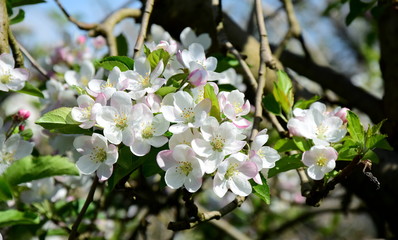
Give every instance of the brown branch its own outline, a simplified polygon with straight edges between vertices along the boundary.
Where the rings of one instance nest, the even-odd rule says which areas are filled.
[[[0,0],[0,54],[4,53],[8,53],[10,52],[8,38],[9,21],[8,16],[6,4],[6,1],[4,0]]]
[[[142,46],[147,34],[147,30],[149,21],[152,11],[154,3],[154,0],[146,0],[145,9],[141,23],[140,31],[134,48],[133,58],[139,57],[138,56],[140,49],[141,51]]]
[[[24,59],[20,48],[18,43],[15,38],[10,28],[8,30],[8,34],[9,42],[13,55],[15,62],[15,68],[19,68],[24,66]]]
[[[69,14],[60,2],[59,0],[54,0],[58,6],[64,14],[67,17],[69,21],[75,24],[79,29],[84,30],[89,30],[93,29],[98,25],[96,24],[92,24],[84,23],[79,21]]]
[[[88,194],[85,202],[80,212],[79,213],[77,218],[73,225],[68,239],[71,240],[76,239],[78,235],[78,228],[90,204],[93,200],[95,191],[98,184],[98,178],[96,175],[95,177],[92,184]]]
[[[30,62],[35,69],[43,76],[47,79],[50,79],[50,75],[48,73],[33,57],[27,50],[27,49],[16,40],[17,45],[18,43],[19,48],[21,51],[26,57]]]

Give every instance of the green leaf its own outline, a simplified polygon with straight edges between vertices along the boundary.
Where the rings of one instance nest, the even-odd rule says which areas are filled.
[[[224,91],[230,92],[234,90],[236,90],[238,89],[234,86],[230,84],[217,84],[219,88],[219,92]]]
[[[278,116],[282,115],[281,114],[281,106],[276,100],[273,94],[267,94],[263,99],[263,105],[267,111],[268,111]]]
[[[22,212],[17,210],[12,209],[4,211],[0,211],[0,227],[11,226],[16,225],[37,224],[39,224],[40,220],[39,216],[37,214],[30,212],[25,212],[27,211]]]
[[[363,15],[374,6],[377,1],[375,0],[374,0],[370,2],[363,2],[360,0],[350,0],[349,3],[350,11],[346,18],[346,25],[350,25],[356,18]]]
[[[304,167],[304,164],[301,162],[302,154],[296,154],[294,155],[286,156],[277,161],[275,167],[269,170],[268,174],[268,178],[270,178],[278,174],[278,173],[285,172],[290,170],[295,169],[302,167]]]
[[[348,111],[347,118],[348,122],[347,129],[354,142],[357,142],[360,146],[364,146],[365,144],[365,133],[362,125],[357,115],[351,111]]]
[[[25,14],[24,10],[20,9],[19,10],[19,11],[17,15],[10,20],[10,25],[16,24],[23,21],[25,16]]]
[[[79,126],[80,123],[72,119],[71,112],[72,108],[64,107],[59,108],[46,113],[40,118],[35,122],[37,124],[48,130],[53,130],[60,133],[71,134],[87,134],[91,133],[90,130],[85,129],[81,129]]]
[[[270,191],[269,187],[267,183],[267,181],[264,176],[260,173],[261,178],[262,182],[262,185],[258,184],[253,186],[253,188],[255,195],[256,195],[262,199],[265,203],[269,205],[270,203]]]
[[[206,84],[204,90],[204,98],[207,98],[211,100],[211,104],[212,104],[210,112],[210,116],[216,117],[215,118],[219,121],[221,121],[220,113],[220,109],[217,96],[216,95],[214,91],[214,89],[210,84]]]
[[[215,71],[216,72],[222,72],[227,70],[230,68],[236,67],[239,65],[239,61],[235,58],[235,56],[231,54],[227,54],[227,56],[226,56],[223,54],[218,54],[218,53],[213,55],[217,60],[217,67]]]
[[[3,176],[0,176],[0,201],[4,201],[10,199],[12,199],[12,193],[11,188],[6,180]]]
[[[45,3],[47,1],[43,0],[12,0],[10,1],[12,6],[13,7],[17,7],[27,5],[37,4],[41,3]]]
[[[147,58],[151,66],[151,70],[155,69],[159,62],[162,61],[163,61],[164,66],[166,66],[170,57],[169,53],[163,49],[158,49],[154,51],[153,51],[149,54]]]
[[[117,48],[117,52],[119,56],[127,56],[128,52],[128,43],[123,33],[120,34],[120,35],[116,37]]]
[[[29,82],[25,82],[25,87],[20,90],[16,92],[30,95],[35,96],[40,98],[44,98],[44,96],[42,92],[37,88],[30,83]]]
[[[392,151],[393,149],[386,139],[387,137],[387,135],[379,134],[375,135],[374,135],[367,138],[366,143],[366,147],[369,149],[379,148]]]
[[[371,162],[374,163],[379,163],[379,158],[375,152],[371,150],[368,150],[365,154],[362,159],[369,160],[373,161]]]
[[[181,84],[181,82],[185,80],[188,76],[190,74],[186,73],[181,73],[174,75],[169,78],[166,84],[168,86],[172,85],[174,87],[179,88]]]
[[[176,92],[177,88],[172,86],[163,86],[165,87],[161,87],[157,92],[156,90],[156,94],[161,96],[163,97],[170,93],[172,93]]]
[[[99,62],[100,65],[99,66],[104,68],[110,71],[115,67],[117,67],[123,72],[129,70],[133,70],[134,68],[134,60],[126,56],[111,56],[105,58],[100,61]]]
[[[150,56],[148,55],[152,52],[151,51],[144,43],[144,52],[146,56]]]
[[[338,150],[338,156],[337,160],[348,161],[352,161],[358,154],[358,149],[354,147],[342,147],[342,148]]]
[[[373,135],[381,133],[380,132],[380,130],[382,126],[386,120],[385,118],[384,120],[383,120],[377,124],[373,126],[368,128],[367,132],[367,136],[369,137]]]
[[[33,133],[32,129],[25,129],[25,130],[19,133],[23,139],[27,141],[31,139],[33,135]]]
[[[273,94],[275,99],[281,106],[284,112],[290,115],[294,101],[293,93],[292,89],[292,83],[286,72],[282,71],[283,70],[278,70],[277,73],[277,77],[278,81],[274,82]]]
[[[292,139],[286,138],[282,138],[284,139],[280,139],[275,143],[274,148],[276,150],[279,152],[287,152],[291,151],[300,150]]]
[[[108,180],[108,189],[111,190],[119,183],[119,181],[125,177],[130,174],[139,167],[140,167],[143,162],[139,157],[133,155],[129,147],[123,146],[119,151],[119,157],[117,162],[114,168],[114,171],[112,175]]]
[[[315,96],[310,99],[308,100],[301,99],[296,102],[293,107],[294,110],[296,108],[305,109],[309,108],[310,105],[315,102],[319,100],[320,98],[319,96]]]
[[[295,144],[299,149],[300,150],[304,152],[305,151],[306,151],[310,150],[311,146],[312,146],[309,141],[310,140],[308,140],[303,137],[294,136],[293,139],[293,140]]]
[[[21,183],[30,182],[30,181],[53,176],[66,175],[71,175],[78,176],[80,171],[76,168],[75,163],[72,163],[67,157],[63,157],[59,156],[46,156],[34,157],[30,156],[16,161],[11,165],[7,169],[4,174],[5,178],[12,187]]]

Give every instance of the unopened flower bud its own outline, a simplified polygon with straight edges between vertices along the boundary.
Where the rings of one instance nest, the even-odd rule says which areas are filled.
[[[205,85],[207,82],[208,74],[207,76],[207,71],[202,69],[196,69],[190,73],[188,77],[188,81],[192,84],[197,87],[198,86]]]
[[[21,132],[25,130],[25,125],[20,125],[19,128],[20,133]]]
[[[335,109],[337,110],[334,115],[340,118],[343,122],[344,123],[348,122],[347,121],[347,113],[349,110],[349,109],[344,107],[344,108]]]
[[[76,39],[76,41],[79,45],[83,45],[86,41],[86,37],[82,35],[80,36]]]
[[[13,118],[15,122],[16,121],[23,121],[29,118],[31,114],[30,111],[29,111],[25,109],[22,109],[20,110],[15,114]]]

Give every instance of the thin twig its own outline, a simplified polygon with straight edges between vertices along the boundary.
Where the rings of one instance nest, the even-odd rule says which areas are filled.
[[[24,67],[24,59],[22,53],[18,44],[11,30],[11,28],[8,28],[8,32],[9,44],[11,48],[12,52],[15,62],[15,67],[17,68]]]
[[[88,194],[85,202],[80,212],[79,213],[77,218],[73,225],[68,239],[71,240],[76,239],[78,234],[77,230],[90,204],[93,200],[95,191],[98,184],[98,178],[96,175],[95,177],[92,184]]]
[[[17,43],[21,51],[26,57],[30,62],[35,69],[43,76],[47,79],[50,79],[50,75],[48,73],[33,57],[27,50],[23,45],[16,40]]]
[[[134,49],[133,58],[134,58],[138,57],[139,53],[139,52],[141,49],[144,41],[146,37],[149,20],[151,15],[154,3],[154,0],[146,0],[145,9],[142,19],[141,24],[140,30]]]
[[[96,24],[90,24],[81,22],[76,19],[69,14],[60,2],[59,0],[54,0],[58,6],[64,14],[68,19],[68,20],[76,25],[79,29],[84,30],[89,30],[93,29],[98,25]]]

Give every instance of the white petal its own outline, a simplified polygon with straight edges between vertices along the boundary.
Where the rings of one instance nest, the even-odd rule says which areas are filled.
[[[155,136],[153,137],[149,139],[148,138],[148,143],[153,146],[158,148],[164,145],[168,142],[168,138],[164,136]]]
[[[167,170],[165,176],[165,181],[168,186],[173,189],[177,189],[181,187],[184,184],[186,177],[180,170],[178,166],[174,167],[172,167]]]
[[[217,196],[219,196],[221,198],[225,195],[228,190],[226,181],[221,179],[218,175],[217,173],[213,181],[213,189]]]
[[[79,158],[79,159],[76,163],[77,168],[84,174],[90,174],[96,171],[101,163],[96,163],[91,160],[89,155],[83,155],[83,156]]]
[[[148,143],[137,138],[134,142],[130,148],[131,152],[137,156],[143,156],[147,154],[150,150],[151,149],[151,145]]]
[[[230,180],[228,181],[229,187],[233,193],[234,193],[240,196],[247,196],[252,192],[252,188],[249,182],[249,181],[239,174],[238,174],[234,176],[233,175],[232,180]]]
[[[324,177],[325,173],[322,171],[320,166],[315,165],[312,165],[307,169],[307,173],[310,178],[316,180],[320,180]]]
[[[114,126],[110,126],[110,127],[104,129],[104,131],[103,131],[105,136],[108,140],[110,142],[117,145],[121,143],[123,138],[122,132]]]
[[[187,190],[192,193],[195,192],[201,187],[202,183],[202,178],[198,178],[194,176],[188,176],[185,180],[184,185]]]
[[[177,161],[173,158],[173,151],[171,150],[162,150],[164,151],[160,151],[157,155],[156,160],[160,168],[166,171],[168,169],[172,167],[177,165]]]
[[[197,154],[200,156],[205,157],[209,157],[213,152],[212,147],[209,142],[206,141],[202,139],[195,139],[191,141],[192,148],[195,152]]]
[[[99,181],[105,181],[111,176],[113,171],[113,167],[112,165],[110,166],[106,164],[102,164],[98,167],[97,171],[97,175],[99,179]]]
[[[34,143],[29,142],[22,140],[19,142],[18,149],[15,153],[14,158],[16,160],[17,160],[27,156],[31,154],[33,150],[34,144]]]

